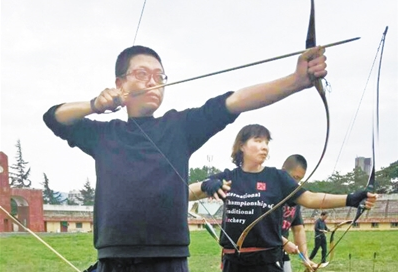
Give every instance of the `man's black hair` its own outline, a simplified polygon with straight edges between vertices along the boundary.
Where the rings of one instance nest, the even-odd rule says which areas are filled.
[[[115,67],[115,76],[118,77],[124,77],[130,64],[130,59],[135,56],[138,55],[148,55],[153,57],[157,59],[160,63],[163,66],[159,55],[152,49],[144,46],[136,45],[131,47],[127,48],[121,52],[117,58],[116,64]]]

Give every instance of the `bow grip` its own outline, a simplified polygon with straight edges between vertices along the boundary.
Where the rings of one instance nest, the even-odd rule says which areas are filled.
[[[366,200],[367,199],[363,199],[360,203],[357,209],[357,213],[355,218],[353,222],[354,224],[357,220],[363,213],[366,209],[366,204],[365,206]],[[369,183],[365,190],[367,192],[373,192],[374,190],[374,185]]]

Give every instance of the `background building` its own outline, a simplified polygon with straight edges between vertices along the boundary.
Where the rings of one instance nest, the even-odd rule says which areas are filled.
[[[15,217],[26,227],[35,232],[91,232],[93,229],[93,206],[71,205],[43,205],[43,191],[38,189],[14,188],[10,188],[8,173],[8,160],[6,155],[0,151],[0,206],[11,214],[11,201],[17,206]],[[380,195],[378,200],[373,208],[365,212],[353,226],[354,230],[398,230],[398,194],[390,194],[388,195]],[[212,225],[217,226],[221,224],[223,209],[223,202],[204,199],[199,202],[193,201],[189,203],[189,213],[187,217],[188,223],[191,230],[198,229],[203,229],[204,219]],[[330,229],[342,222],[354,219],[357,209],[350,207],[345,208],[329,209],[328,225]],[[15,224],[13,220],[5,213],[0,210],[0,232],[24,231],[24,229]],[[313,224],[320,214],[320,210],[308,209],[302,207],[302,213],[306,229],[313,230]],[[355,161],[356,166],[368,173],[371,168],[371,158],[358,157]],[[78,203],[77,196],[81,195],[80,191],[74,190],[69,193],[68,197]]]
[[[80,191],[78,190],[73,190],[69,191],[69,192],[67,197],[70,202],[73,202],[79,205],[82,205],[83,203],[82,201],[78,199],[78,198],[82,199],[82,195]]]
[[[93,229],[93,206],[62,205],[53,205],[45,204],[43,206],[44,214],[43,218],[46,232],[91,232]]]
[[[370,158],[361,157],[357,157],[356,159],[355,157],[355,168],[358,167],[367,174],[370,175],[372,166],[372,159]]]

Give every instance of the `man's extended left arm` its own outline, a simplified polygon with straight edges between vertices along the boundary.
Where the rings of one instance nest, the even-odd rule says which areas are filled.
[[[327,73],[326,68],[326,57],[323,55],[325,50],[321,47],[315,47],[304,52],[298,59],[298,60],[295,72],[285,77],[269,82],[259,84],[240,89],[227,98],[226,103],[227,108],[231,113],[236,114],[264,107],[270,105],[291,95],[313,86],[313,82],[315,79],[325,77]]]

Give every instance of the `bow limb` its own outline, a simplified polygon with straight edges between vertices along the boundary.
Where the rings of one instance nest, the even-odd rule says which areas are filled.
[[[353,220],[348,220],[340,223],[333,229],[331,233],[330,240],[329,245],[330,243],[330,249],[326,256],[327,258],[330,254],[329,261],[330,263],[333,259],[334,258],[335,248],[337,244],[335,244],[334,237],[335,234],[337,230],[341,228],[343,226],[349,224],[351,225],[352,221]]]
[[[321,79],[316,79],[313,83],[317,90],[323,102],[326,114],[327,124],[326,136],[324,145],[323,150],[317,164],[314,169],[306,179],[306,180],[300,183],[299,186],[286,197],[272,208],[252,222],[242,233],[237,242],[238,249],[242,248],[243,243],[248,234],[254,226],[258,223],[269,214],[274,211],[282,205],[299,191],[315,172],[319,166],[326,152],[329,137],[330,123],[330,118],[329,109]],[[311,12],[309,26],[307,34],[306,47],[307,49],[316,46],[315,37],[315,31],[314,8],[314,2],[315,1],[311,0]]]
[[[321,79],[316,79],[313,83],[321,98],[324,105],[326,116],[326,127],[327,125],[324,147],[319,160],[314,169],[306,180],[307,181],[313,174],[319,166],[326,152],[328,142],[329,138],[330,128],[330,114],[328,105],[325,93]],[[316,42],[315,19],[315,9],[314,0],[311,0],[311,7],[309,23],[306,42],[306,48],[311,48],[316,46]],[[321,267],[323,263],[319,263],[314,270],[315,271]],[[331,236],[334,237],[334,231]],[[333,248],[331,252],[333,253],[334,245]]]
[[[309,180],[309,179],[315,172],[319,166],[326,152],[330,131],[330,114],[328,105],[323,85],[321,79],[316,79],[313,83],[321,98],[324,105],[326,116],[326,135],[323,149],[319,160],[314,169],[307,178],[305,182]],[[307,34],[306,43],[306,49],[311,48],[316,46],[316,42],[315,19],[315,9],[314,0],[311,0],[311,7],[310,16]]]

